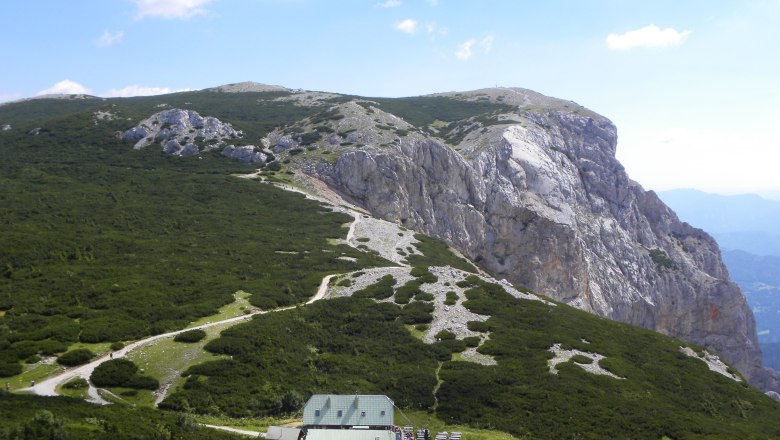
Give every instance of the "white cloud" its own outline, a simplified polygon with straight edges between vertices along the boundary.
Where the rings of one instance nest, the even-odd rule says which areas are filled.
[[[431,22],[426,25],[426,29],[429,34],[434,34],[441,35],[443,36],[448,34],[448,29],[445,27],[440,26],[436,23],[435,22]]]
[[[379,3],[376,4],[375,7],[382,8],[392,8],[400,6],[403,2],[399,0],[386,0],[386,1]]]
[[[133,0],[137,7],[137,16],[139,19],[147,17],[156,17],[166,19],[188,19],[197,15],[203,15],[207,12],[204,6],[213,0]]]
[[[105,47],[109,47],[122,41],[124,34],[122,31],[112,33],[108,31],[104,31],[102,35],[97,39],[95,40],[94,44],[98,47],[104,48]]]
[[[90,94],[91,92],[88,88],[76,82],[66,79],[64,80],[59,82],[49,88],[40,91],[35,95],[37,96],[53,94]]]
[[[672,28],[661,29],[655,25],[648,25],[648,26],[621,34],[611,34],[607,36],[606,41],[608,48],[612,50],[629,50],[642,47],[649,48],[656,48],[681,45],[693,31],[688,30],[680,32]]]
[[[407,33],[412,34],[416,33],[418,24],[415,20],[411,19],[406,19],[396,24],[395,29]]]
[[[473,54],[472,48],[476,43],[476,39],[471,39],[458,46],[458,50],[454,53],[459,60],[465,61],[469,60]]]
[[[432,6],[437,6],[439,4],[439,0],[426,0],[427,3]]]
[[[480,45],[482,48],[485,54],[489,54],[492,50],[493,44],[495,40],[495,36],[493,35],[487,35],[480,41]]]
[[[172,90],[166,87],[155,87],[136,85],[129,85],[119,89],[112,89],[101,96],[107,97],[121,97],[144,96],[148,96],[165,94],[178,92],[188,91],[192,89],[182,89]]]

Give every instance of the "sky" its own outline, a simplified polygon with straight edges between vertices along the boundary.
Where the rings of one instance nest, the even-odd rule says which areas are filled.
[[[573,100],[611,119],[618,128],[617,156],[632,178],[648,189],[659,191],[685,187],[723,194],[752,192],[780,199],[780,16],[780,0],[651,0],[552,0],[546,1],[396,0],[6,0],[0,19],[0,102],[49,93],[87,93],[100,96],[131,96],[200,89],[240,81],[253,81],[290,87],[371,96],[398,97],[499,86],[528,88],[550,96]]]

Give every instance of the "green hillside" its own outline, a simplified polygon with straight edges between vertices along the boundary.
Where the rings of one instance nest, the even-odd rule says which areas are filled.
[[[500,286],[465,273],[458,282],[439,280],[423,267],[451,265],[474,270],[435,239],[418,236],[423,256],[409,256],[411,281],[403,283],[388,275],[352,296],[304,304],[327,274],[361,273],[368,268],[394,265],[376,255],[343,244],[351,217],[297,194],[236,176],[254,172],[256,167],[226,159],[215,151],[188,158],[164,156],[157,145],[139,151],[116,135],[161,108],[184,107],[225,120],[248,135],[241,142],[252,142],[276,127],[292,126],[302,118],[318,121],[334,117],[325,105],[314,107],[276,100],[289,93],[243,93],[189,92],[163,96],[125,99],[39,100],[0,106],[0,123],[11,123],[14,129],[0,133],[0,344],[0,375],[18,383],[21,370],[55,368],[40,361],[80,346],[104,352],[110,344],[182,328],[234,301],[234,292],[245,291],[250,305],[264,309],[298,305],[291,309],[258,316],[202,341],[213,359],[187,368],[183,385],[169,394],[158,409],[127,406],[98,407],[73,400],[0,394],[0,439],[25,429],[63,430],[75,438],[218,438],[223,434],[198,432],[185,414],[238,417],[262,417],[295,414],[311,393],[386,393],[403,409],[426,413],[447,423],[508,432],[519,438],[760,439],[780,437],[780,405],[745,383],[731,380],[679,351],[682,342],[649,331],[603,319],[564,305],[516,298]],[[478,122],[487,124],[499,105],[438,97],[377,100],[382,110],[400,113],[420,129],[446,122],[443,134],[452,143]],[[441,331],[436,342],[428,345],[419,338],[429,327],[437,301],[446,297],[448,307],[458,304],[489,319],[469,322],[467,328],[484,336],[465,338]],[[558,365],[558,374],[550,373],[551,348],[559,343],[562,349],[602,355],[600,362],[580,354]],[[496,364],[465,362],[463,352],[478,345],[477,352]],[[621,378],[591,374],[580,367],[591,363]],[[93,113],[110,110],[115,119],[96,120]],[[324,104],[342,102],[353,97],[331,96]],[[288,178],[278,161],[277,178]],[[336,281],[351,286],[352,276]],[[440,293],[425,291],[435,283]],[[165,369],[157,365],[144,374]]]
[[[166,408],[241,417],[259,417],[284,414],[298,408],[312,393],[383,393],[391,397],[400,407],[433,410],[437,375],[441,383],[436,394],[438,417],[449,423],[505,431],[521,438],[631,438],[635,439],[688,438],[774,438],[780,435],[779,405],[755,389],[708,370],[704,363],[680,353],[682,342],[649,331],[600,318],[570,307],[514,298],[498,285],[466,280],[467,309],[492,316],[482,326],[491,336],[477,351],[496,357],[497,365],[487,366],[461,361],[442,350],[447,340],[428,346],[405,330],[401,306],[355,298],[340,298],[316,303],[298,310],[260,317],[224,332],[221,338],[205,346],[210,352],[231,355],[231,360],[212,361],[187,370],[185,387],[163,403]],[[559,375],[550,374],[547,361],[553,356],[549,350],[554,344],[604,356],[599,365],[624,379],[592,375],[574,364],[575,358],[559,366]],[[457,353],[466,347],[449,346]]]
[[[39,356],[64,352],[71,343],[130,340],[182,327],[232,301],[235,290],[251,292],[250,302],[263,309],[299,303],[310,296],[324,275],[388,262],[327,239],[344,237],[350,216],[333,212],[297,194],[229,175],[252,172],[252,167],[207,153],[200,161],[165,156],[152,148],[137,152],[112,134],[127,127],[127,121],[92,122],[91,112],[80,112],[46,121],[43,132],[35,137],[18,130],[0,134],[3,159],[0,163],[0,224],[3,228],[0,237],[0,377],[19,372],[23,360],[34,361]],[[357,262],[344,261],[341,256],[355,258]]]
[[[0,412],[3,416],[0,422],[0,439],[103,439],[107,440],[134,439],[180,439],[195,438],[221,440],[246,438],[240,436],[199,426],[187,415],[158,411],[147,408],[131,408],[116,405],[104,406],[89,404],[79,400],[64,397],[48,398],[7,394],[0,390]]]

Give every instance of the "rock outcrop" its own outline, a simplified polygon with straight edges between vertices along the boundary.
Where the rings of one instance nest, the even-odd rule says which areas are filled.
[[[301,166],[305,172],[320,179],[346,198],[378,216],[444,239],[498,278],[506,278],[555,299],[608,318],[648,328],[709,348],[731,363],[751,381],[767,388],[777,387],[762,369],[753,316],[739,288],[730,281],[717,245],[709,235],[680,221],[656,196],[631,180],[615,157],[617,128],[607,119],[567,101],[559,101],[520,89],[492,89],[457,95],[459,99],[474,99],[475,95],[515,107],[499,118],[503,123],[469,131],[457,146],[449,146],[434,138],[416,134],[382,146],[370,145],[342,153],[336,160]]]
[[[232,158],[232,159],[247,163],[265,163],[268,158],[268,155],[259,150],[254,145],[241,146],[237,147],[233,145],[227,145],[222,151],[222,155]]]
[[[204,117],[192,110],[172,109],[154,114],[123,133],[122,138],[126,140],[134,141],[136,150],[158,142],[162,147],[162,151],[166,154],[180,156],[191,156],[222,147],[222,155],[240,161],[248,163],[264,163],[269,156],[253,145],[238,146],[225,144],[230,141],[242,138],[243,133],[234,129],[231,124],[225,123],[214,117]]]

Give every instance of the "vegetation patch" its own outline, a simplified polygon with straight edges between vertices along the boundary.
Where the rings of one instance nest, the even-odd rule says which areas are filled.
[[[123,405],[108,405],[104,406],[87,403],[82,400],[65,397],[44,397],[8,394],[0,390],[0,431],[0,439],[84,439],[88,438],[103,439],[178,439],[205,438],[218,440],[236,439],[235,435],[199,426],[189,415],[158,411],[153,409]]]
[[[415,234],[414,238],[419,242],[414,245],[422,255],[417,254],[409,255],[406,259],[410,265],[417,267],[421,266],[425,267],[430,266],[449,266],[469,272],[476,273],[477,269],[468,261],[453,254],[446,243],[438,239],[421,234]]]
[[[490,427],[533,438],[560,438],[563,434],[585,438],[635,438],[638,431],[645,438],[752,438],[771,437],[780,433],[780,421],[772,418],[780,409],[777,403],[765,398],[760,391],[740,385],[716,373],[710,372],[703,363],[687,357],[679,351],[680,342],[653,332],[600,318],[561,304],[551,306],[541,302],[514,298],[499,286],[470,277],[464,305],[473,312],[491,316],[485,323],[468,322],[469,330],[490,332],[490,338],[481,343],[477,352],[495,357],[498,366],[484,366],[468,362],[445,362],[439,374],[443,381],[438,393],[438,415],[447,422]],[[547,349],[557,343],[573,349],[606,355],[599,365],[626,380],[590,374],[570,361],[560,365],[558,376],[550,374],[547,363],[550,354]],[[736,401],[750,401],[752,406],[748,411],[739,411]],[[575,356],[574,361],[588,362]]]
[[[119,342],[178,329],[232,301],[232,293],[241,290],[252,293],[250,301],[254,306],[267,309],[303,302],[312,295],[324,275],[392,263],[327,239],[345,237],[349,215],[335,213],[300,195],[228,175],[252,173],[252,166],[225,159],[217,152],[201,154],[202,160],[165,156],[153,147],[138,151],[112,134],[131,125],[126,118],[140,119],[139,109],[151,100],[130,98],[111,111],[122,117],[95,126],[88,115],[76,113],[38,121],[48,130],[37,136],[26,136],[23,130],[0,133],[0,177],[3,233],[0,237],[0,309],[5,311],[0,328],[0,374],[6,376],[22,372],[14,363],[36,356],[65,352],[74,342]],[[35,105],[41,115],[56,113],[61,104],[52,102],[53,110]],[[274,250],[293,250],[297,255],[276,254]],[[354,258],[356,263],[340,260],[339,255]],[[4,105],[0,111],[5,116],[8,110]]]
[[[63,354],[57,358],[57,363],[66,366],[74,366],[84,364],[90,361],[95,355],[91,350],[81,348],[83,349],[75,349],[67,352]]]
[[[649,249],[649,255],[652,260],[658,268],[674,270],[678,269],[677,264],[668,256],[666,252],[660,249]]]
[[[456,292],[452,291],[448,291],[447,293],[446,291],[446,297],[444,303],[446,305],[451,306],[456,304],[459,298]]]
[[[374,284],[354,292],[353,296],[357,298],[371,298],[380,300],[392,297],[394,293],[393,287],[397,281],[393,276],[388,274],[382,277]]]
[[[193,329],[177,334],[174,338],[174,342],[194,343],[203,340],[206,336],[206,331],[199,329]]]
[[[399,304],[406,304],[410,302],[410,300],[420,293],[421,281],[415,279],[409,281],[395,291],[395,297],[394,301]]]
[[[338,286],[344,287],[348,287],[352,286],[353,282],[352,279],[348,278],[342,278],[335,284]]]
[[[63,384],[63,388],[70,390],[79,390],[88,388],[89,386],[88,382],[84,379],[80,377],[76,377],[67,382]]]
[[[159,383],[156,379],[138,374],[138,368],[132,361],[120,358],[104,362],[97,366],[89,379],[98,387],[124,387],[128,388],[153,390],[159,388]]]
[[[411,336],[398,320],[401,310],[391,303],[377,303],[371,300],[350,297],[318,302],[299,309],[260,316],[248,323],[223,331],[222,336],[205,346],[212,353],[232,356],[232,360],[219,360],[194,366],[185,372],[187,379],[182,389],[162,402],[165,408],[182,410],[188,408],[199,413],[221,412],[236,417],[282,414],[298,411],[311,393],[348,393],[387,394],[401,407],[428,408],[433,404],[432,390],[435,383],[436,360],[427,345]]]

